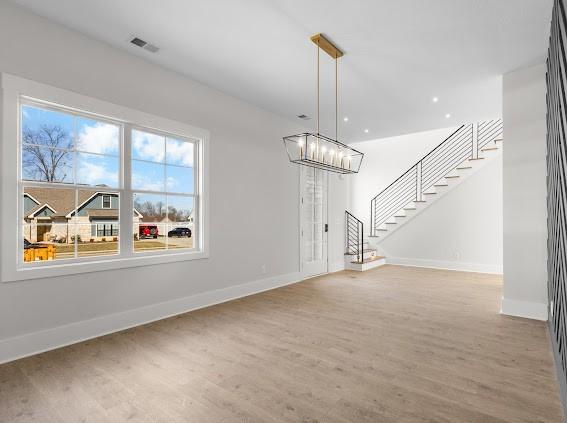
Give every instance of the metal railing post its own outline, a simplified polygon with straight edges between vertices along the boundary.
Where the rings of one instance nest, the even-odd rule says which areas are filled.
[[[471,124],[471,146],[472,150],[471,157],[474,159],[478,158],[478,123],[475,123]]]
[[[364,249],[363,244],[364,230],[364,226],[362,222],[360,223],[361,227],[362,237],[360,240],[361,244],[361,263],[365,262],[364,261]]]
[[[416,165],[416,201],[422,201],[422,161],[420,160]]]

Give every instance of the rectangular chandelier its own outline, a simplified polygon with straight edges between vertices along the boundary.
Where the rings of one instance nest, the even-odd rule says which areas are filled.
[[[340,142],[320,134],[310,133],[303,133],[284,137],[284,143],[290,162],[317,168],[341,174],[349,174],[358,173],[364,154]]]

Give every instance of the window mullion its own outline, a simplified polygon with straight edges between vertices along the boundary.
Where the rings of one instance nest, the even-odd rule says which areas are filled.
[[[132,125],[126,123],[122,129],[122,150],[121,159],[122,194],[120,201],[120,210],[119,214],[120,220],[120,251],[122,256],[133,256],[134,218],[133,220],[134,213],[133,196],[131,184],[131,175],[132,165],[131,160],[132,156],[131,151]]]

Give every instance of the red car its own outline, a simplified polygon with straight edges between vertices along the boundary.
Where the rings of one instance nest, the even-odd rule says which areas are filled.
[[[157,239],[159,234],[158,227],[155,225],[140,225],[139,228],[139,238],[141,239],[148,238],[152,238]]]

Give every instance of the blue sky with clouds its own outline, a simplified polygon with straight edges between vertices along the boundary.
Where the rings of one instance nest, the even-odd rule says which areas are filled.
[[[119,161],[120,143],[120,128],[116,125],[83,117],[79,117],[55,111],[24,105],[22,109],[22,128],[36,132],[41,131],[43,127],[60,127],[67,135],[57,147],[69,149],[70,153],[65,155],[65,160],[58,173],[62,182],[90,185],[106,185],[113,188],[119,188],[120,165]],[[167,191],[177,193],[193,193],[194,179],[193,173],[194,145],[185,141],[161,136],[138,130],[133,130],[132,136],[132,184],[134,189],[150,191]],[[23,165],[23,178],[42,181],[42,176],[33,171],[33,166]],[[32,157],[24,151],[24,164]],[[35,137],[36,142],[43,145],[41,137]],[[47,154],[49,150],[42,148],[42,154]]]

